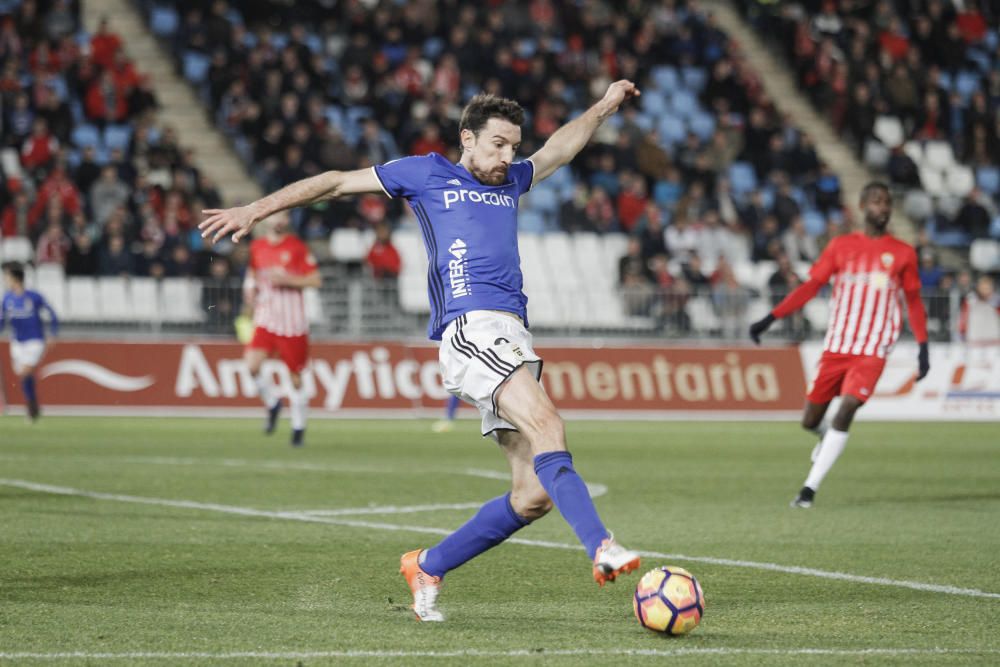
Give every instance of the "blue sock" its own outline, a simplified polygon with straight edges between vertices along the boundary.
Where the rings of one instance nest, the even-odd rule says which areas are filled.
[[[454,420],[456,412],[459,406],[459,398],[453,395],[449,396],[446,408],[446,418],[449,420]]]
[[[421,568],[429,574],[439,577],[504,541],[515,532],[530,523],[516,513],[510,503],[510,493],[486,502],[472,518],[435,546],[427,550],[423,556]]]
[[[540,454],[534,458],[534,467],[536,474],[542,485],[566,521],[570,524],[580,541],[585,547],[589,556],[593,559],[601,543],[608,535],[582,479],[574,469],[571,454],[565,451],[555,451]]]
[[[37,402],[37,399],[35,385],[35,379],[33,375],[28,375],[23,378],[21,384],[24,395],[27,403],[31,404]]]

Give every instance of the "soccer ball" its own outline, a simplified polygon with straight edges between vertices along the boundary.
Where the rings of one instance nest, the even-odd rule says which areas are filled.
[[[636,617],[642,626],[653,631],[677,635],[687,634],[698,625],[704,612],[704,597],[700,584],[689,572],[682,568],[674,566],[662,566],[646,573],[638,583],[633,600],[633,606]]]

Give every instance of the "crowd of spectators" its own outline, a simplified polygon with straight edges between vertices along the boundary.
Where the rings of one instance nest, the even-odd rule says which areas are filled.
[[[760,0],[740,0],[742,9],[765,35],[776,37],[801,86],[838,131],[855,144],[861,156],[870,142],[896,133],[879,133],[879,119],[899,119],[902,130],[887,147],[891,152],[884,164],[891,179],[902,187],[922,188],[936,196],[940,193],[938,169],[921,170],[921,146],[928,142],[946,142],[955,159],[973,170],[976,185],[960,186],[952,201],[942,201],[934,210],[915,208],[918,217],[929,224],[938,242],[967,247],[970,240],[1000,235],[1000,225],[991,226],[1000,206],[1000,41],[1000,7],[994,2],[974,0],[805,0],[777,3]],[[950,154],[938,163],[947,169]],[[917,147],[908,151],[907,142]]]
[[[5,157],[0,162],[0,236],[29,238],[35,264],[53,263],[62,265],[68,275],[93,276],[139,275],[152,277],[206,275],[212,255],[202,245],[194,229],[198,209],[219,205],[220,196],[210,179],[197,168],[192,151],[179,145],[174,129],[157,123],[157,100],[152,81],[127,58],[121,39],[108,19],[102,20],[96,32],[89,34],[81,28],[79,0],[21,0],[0,4],[0,149]]]
[[[683,0],[578,3],[562,0],[475,3],[452,0],[411,0],[393,3],[331,3],[310,15],[279,11],[274,4],[192,0],[137,1],[146,11],[151,27],[172,49],[180,72],[197,87],[219,126],[228,134],[262,186],[269,191],[322,170],[362,168],[405,155],[435,151],[458,161],[457,127],[464,102],[481,89],[518,100],[528,111],[520,154],[529,156],[559,127],[602,96],[611,80],[630,77],[642,87],[644,96],[603,127],[567,172],[548,180],[521,201],[523,231],[624,232],[637,239],[640,261],[620,278],[625,286],[683,285],[692,263],[703,263],[711,274],[724,275],[726,266],[762,259],[811,261],[827,238],[850,228],[850,214],[841,203],[839,179],[818,159],[811,137],[778,111],[735,44],[719,29],[712,15]],[[353,201],[326,202],[297,213],[292,221],[307,240],[326,238],[334,228],[410,224],[401,202],[369,195]]]

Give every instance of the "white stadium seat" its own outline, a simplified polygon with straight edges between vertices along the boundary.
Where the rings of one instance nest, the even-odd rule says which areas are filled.
[[[202,321],[204,315],[200,308],[200,283],[187,278],[167,278],[162,281],[161,290],[161,308],[164,321],[183,323]]]
[[[886,146],[891,149],[897,147],[903,143],[905,135],[903,126],[899,119],[894,116],[879,116],[876,120],[873,130],[874,135]]]
[[[970,264],[974,270],[987,272],[994,271],[1000,269],[1000,242],[989,239],[978,239],[973,241],[970,247]]]
[[[803,313],[806,318],[815,331],[822,333],[826,331],[828,323],[830,308],[830,303],[828,299],[813,299],[806,304],[803,308]]]
[[[14,236],[0,240],[0,261],[7,262],[17,262],[24,263],[31,262],[34,257],[34,251],[30,239],[24,237]]]
[[[926,167],[921,167],[919,171],[920,179],[922,185],[925,191],[932,196],[943,196],[946,192],[943,176],[940,171]]]
[[[915,188],[908,191],[904,198],[903,205],[903,209],[907,216],[916,221],[924,221],[934,213],[933,201],[927,193],[919,189]]]
[[[324,321],[321,300],[318,288],[304,288],[303,293],[304,305],[307,318],[311,324],[319,324]]]
[[[338,228],[333,231],[330,238],[330,247],[331,255],[335,261],[349,263],[362,261],[366,256],[369,248],[365,244],[364,239],[360,231],[354,228]]]
[[[948,192],[957,197],[964,197],[972,191],[976,184],[974,171],[969,167],[964,165],[954,165],[949,167],[945,174],[945,179]]]
[[[161,318],[160,307],[160,291],[156,279],[144,277],[133,277],[129,283],[129,299],[132,309],[132,319],[143,321],[156,321]]]
[[[924,160],[924,149],[922,143],[918,141],[907,141],[903,147],[903,152],[918,166],[922,164]]]
[[[946,170],[955,165],[955,159],[951,144],[944,141],[928,141],[924,148],[924,159],[920,166],[926,167],[940,171]]]
[[[115,277],[102,277],[97,280],[99,306],[102,319],[119,321],[134,319],[128,292],[128,282],[126,278],[119,276]]]
[[[693,297],[687,303],[686,310],[691,320],[693,330],[700,333],[709,333],[721,329],[721,322],[714,310],[712,303],[707,297]]]
[[[67,279],[66,284],[66,319],[72,321],[99,321],[101,317],[98,298],[97,284],[95,278],[74,276]]]

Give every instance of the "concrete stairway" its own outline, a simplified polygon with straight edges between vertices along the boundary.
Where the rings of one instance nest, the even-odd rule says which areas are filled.
[[[197,165],[217,184],[225,202],[229,205],[245,203],[258,198],[263,194],[255,181],[251,178],[226,137],[210,123],[204,105],[187,82],[174,72],[170,54],[160,46],[148,29],[140,13],[129,0],[92,0],[81,3],[84,26],[90,32],[96,31],[101,17],[108,16],[110,28],[123,39],[126,51],[140,72],[151,76],[155,84],[155,91],[161,107],[158,118],[161,123],[175,127],[182,146],[194,148]]]
[[[837,136],[829,122],[817,112],[796,85],[787,66],[775,56],[755,31],[726,0],[706,0],[702,6],[712,11],[722,29],[741,44],[744,56],[760,76],[766,92],[780,110],[791,115],[799,126],[807,129],[814,138],[818,154],[841,179],[844,203],[856,211],[860,192],[866,182],[876,179],[886,180],[856,158],[852,150]],[[902,210],[901,202],[896,201],[892,225],[893,234],[912,244],[917,238],[917,228]]]

